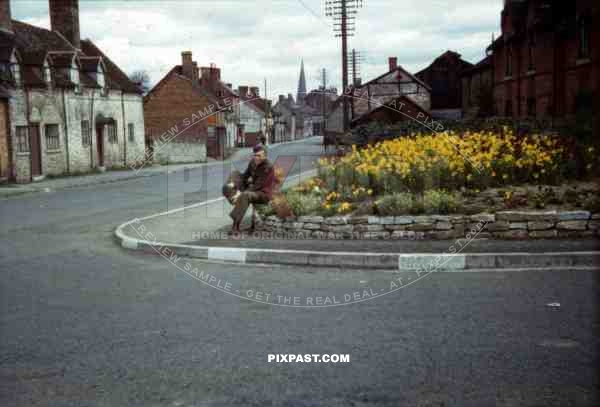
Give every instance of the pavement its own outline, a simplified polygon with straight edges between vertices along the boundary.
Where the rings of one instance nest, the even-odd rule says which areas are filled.
[[[369,268],[341,270],[337,268],[205,262],[200,259],[184,259],[192,267],[232,287],[227,294],[179,270],[163,258],[122,249],[114,243],[114,229],[125,221],[171,210],[168,191],[188,191],[188,180],[203,179],[205,169],[190,170],[188,178],[165,174],[100,185],[18,196],[0,201],[0,406],[141,406],[145,407],[314,406],[428,406],[600,406],[599,376],[600,340],[597,331],[599,282],[597,270],[518,272],[433,273],[398,291],[344,306],[300,308],[285,305],[286,300],[336,297],[386,289],[399,278],[412,279],[410,273],[375,273]],[[349,354],[350,363],[268,363],[268,354]],[[177,207],[220,198],[220,183],[210,180],[175,202]],[[302,155],[319,151],[319,145],[308,142],[285,146],[284,153]],[[256,293],[270,294],[271,304],[256,302]]]

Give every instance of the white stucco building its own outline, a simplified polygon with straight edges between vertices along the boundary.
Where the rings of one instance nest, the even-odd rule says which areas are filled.
[[[94,169],[129,166],[145,157],[144,122],[142,98],[137,86],[101,51],[89,40],[79,39],[78,0],[50,0],[51,31],[10,19],[10,5],[2,12],[0,36],[0,63],[7,74],[2,76],[2,84],[7,96],[6,140],[0,140],[0,145],[5,142],[9,177],[18,182],[29,182],[51,175],[84,173]]]

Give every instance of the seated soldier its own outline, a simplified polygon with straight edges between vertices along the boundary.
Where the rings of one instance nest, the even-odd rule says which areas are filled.
[[[246,189],[237,196],[234,201],[234,209],[229,213],[233,221],[231,233],[239,232],[241,222],[250,204],[265,204],[269,202],[274,182],[273,166],[267,158],[262,144],[257,144],[253,149],[253,157],[249,164],[247,169],[242,175],[243,185],[247,185]]]

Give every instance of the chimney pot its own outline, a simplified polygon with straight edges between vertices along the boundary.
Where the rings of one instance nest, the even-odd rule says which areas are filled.
[[[10,0],[0,0],[0,30],[13,33],[12,26],[12,20],[10,6]]]
[[[397,57],[389,57],[389,71],[395,70],[397,67]]]
[[[190,51],[184,51],[181,53],[182,59],[182,74],[186,77],[192,80],[194,80],[195,75],[194,70],[194,64],[192,60],[192,52]]]
[[[81,50],[80,40],[79,11],[78,0],[49,0],[49,6],[51,25],[52,31],[58,32],[77,49]]]

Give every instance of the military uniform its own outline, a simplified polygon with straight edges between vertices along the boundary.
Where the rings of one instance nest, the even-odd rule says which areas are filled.
[[[240,222],[243,218],[250,204],[265,204],[269,202],[273,189],[274,180],[275,182],[273,167],[272,163],[267,158],[259,164],[257,166],[254,161],[250,162],[247,169],[242,176],[242,180],[247,187],[239,196],[236,201],[233,210],[229,213],[234,222]]]

